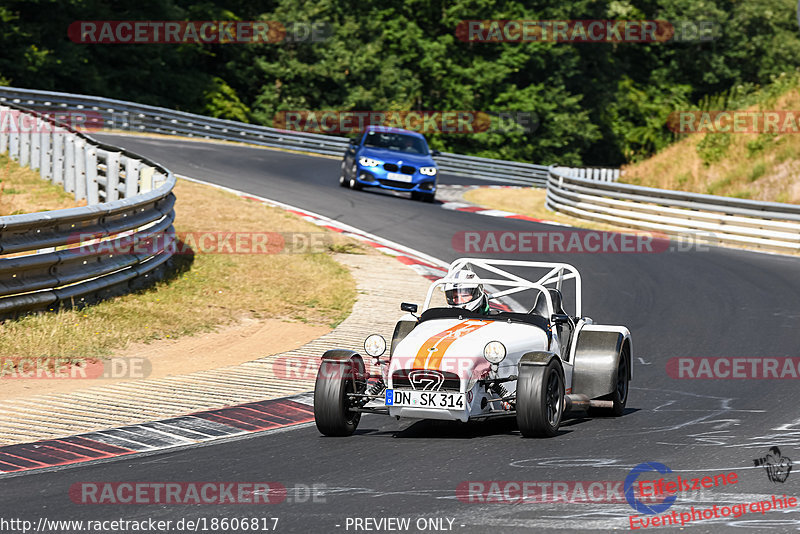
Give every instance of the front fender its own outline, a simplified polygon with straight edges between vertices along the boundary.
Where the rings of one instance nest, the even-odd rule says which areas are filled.
[[[322,357],[322,362],[320,369],[326,364],[337,366],[344,366],[351,363],[349,369],[341,370],[331,373],[326,373],[326,378],[344,377],[359,380],[367,380],[367,375],[365,365],[362,357],[355,351],[343,349],[332,349],[325,352]]]

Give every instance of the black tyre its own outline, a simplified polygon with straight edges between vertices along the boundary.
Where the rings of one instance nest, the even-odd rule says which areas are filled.
[[[348,178],[347,180],[346,173],[346,163],[343,159],[340,169],[339,184],[342,187],[349,187]]]
[[[556,435],[562,419],[564,407],[564,385],[563,376],[559,365],[555,360],[551,360],[546,366],[521,365],[518,377],[516,397],[516,418],[519,429],[524,437],[551,437]]]
[[[435,193],[422,193],[421,196],[421,200],[428,203],[433,203],[435,198]]]
[[[612,401],[613,405],[609,408],[592,407],[589,411],[589,416],[605,416],[618,417],[623,415],[627,403],[629,390],[629,383],[631,374],[630,369],[630,352],[627,345],[625,345],[620,355],[616,376],[617,377],[615,390],[612,393],[601,398],[603,400]]]
[[[353,163],[348,184],[351,189],[358,191],[362,189],[362,185],[356,180],[357,172],[358,172],[357,165]]]
[[[414,201],[416,201],[420,200],[420,193],[416,192],[417,191],[412,191],[410,195],[410,199]]]
[[[354,359],[346,361],[323,361],[317,375],[314,392],[314,412],[316,426],[321,433],[327,436],[348,436],[353,434],[360,421],[361,413],[350,409],[352,403],[347,393],[364,393],[366,382],[362,381],[363,369],[363,363]]]

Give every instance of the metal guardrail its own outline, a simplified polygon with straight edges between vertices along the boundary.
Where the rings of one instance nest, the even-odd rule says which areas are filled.
[[[141,287],[158,277],[172,255],[169,238],[151,240],[155,246],[128,254],[112,253],[122,249],[121,243],[146,242],[155,235],[172,237],[175,197],[172,191],[176,181],[171,172],[158,164],[121,148],[102,143],[65,125],[33,111],[6,102],[0,104],[0,153],[7,153],[21,164],[39,170],[42,178],[61,185],[78,200],[86,200],[88,206],[43,212],[0,217],[0,318],[12,317],[25,312],[80,305]],[[85,246],[87,236],[91,236],[89,243],[101,243],[107,246]],[[21,120],[29,127],[19,128]]]
[[[347,147],[348,138],[278,129],[171,110],[164,108],[99,97],[42,91],[8,87],[0,87],[0,103],[7,102],[18,104],[47,113],[71,111],[98,114],[102,119],[102,128],[107,129],[183,136],[241,142],[274,148],[287,149],[332,156],[342,156]],[[440,171],[474,179],[529,186],[544,187],[547,179],[547,166],[446,153],[435,158]]]
[[[620,169],[602,168],[580,168],[558,167],[559,171],[575,177],[608,182],[615,182],[619,179],[620,173]]]
[[[627,184],[602,182],[573,176],[557,167],[550,167],[547,185],[546,205],[549,209],[584,219],[609,223],[615,225],[693,238],[704,242],[753,247],[782,252],[800,252],[800,205],[758,201],[651,188]]]

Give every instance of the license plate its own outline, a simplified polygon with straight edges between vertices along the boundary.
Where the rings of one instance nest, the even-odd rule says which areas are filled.
[[[465,409],[464,393],[446,392],[437,392],[406,390],[398,390],[386,389],[385,406],[400,406],[447,409]]]
[[[391,173],[387,173],[387,178],[391,180],[403,182],[412,182],[412,175],[410,175],[399,173],[393,173],[389,172]]]

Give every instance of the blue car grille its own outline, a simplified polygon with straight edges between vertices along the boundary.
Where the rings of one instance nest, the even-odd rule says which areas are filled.
[[[404,174],[412,175],[416,172],[416,168],[412,166],[407,165],[403,165],[403,166],[399,168],[400,172]],[[398,172],[398,165],[393,163],[385,163],[383,166],[386,171],[391,172]]]

